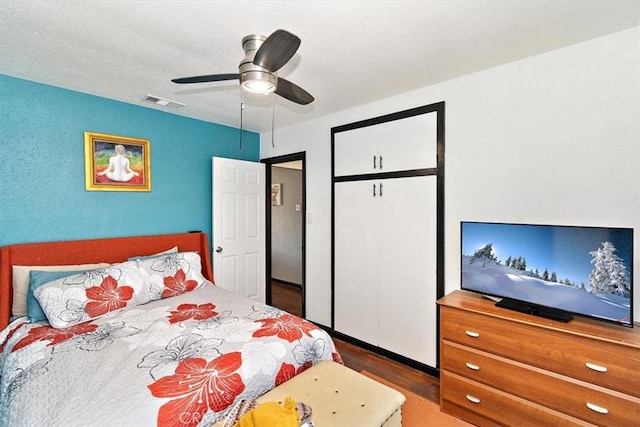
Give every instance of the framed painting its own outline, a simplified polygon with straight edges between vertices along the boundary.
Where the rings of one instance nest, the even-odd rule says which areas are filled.
[[[112,135],[89,132],[84,132],[85,146],[85,178],[87,191],[151,191],[150,153],[149,140]]]
[[[281,206],[282,204],[282,184],[272,184],[271,189],[271,196],[272,206]]]

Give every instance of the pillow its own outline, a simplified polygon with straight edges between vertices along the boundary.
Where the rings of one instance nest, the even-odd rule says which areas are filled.
[[[168,254],[178,253],[178,248],[179,247],[175,246],[171,248],[161,252],[151,255],[141,256],[137,256],[128,258],[128,260],[133,261],[139,259],[153,258],[156,257]]]
[[[44,284],[63,277],[66,277],[83,273],[83,271],[45,271],[33,270],[29,272],[30,278],[27,296],[27,314],[30,321],[35,322],[45,320],[47,319],[38,302],[33,295],[33,291]]]
[[[201,271],[202,267],[199,254],[195,252],[178,252],[178,253],[149,258],[144,258],[136,260],[137,264],[150,296],[152,300],[172,297],[199,288],[205,283],[205,279],[202,275]]]
[[[34,290],[33,294],[39,303],[49,322],[54,328],[64,328],[82,323],[121,309],[147,303],[150,299],[137,268],[136,262],[128,261],[107,267],[57,279],[53,281],[46,283]]]
[[[45,266],[22,266],[14,265],[12,268],[12,286],[13,292],[12,317],[19,317],[27,315],[27,297],[30,279],[30,271],[34,270],[45,271],[81,271],[105,267],[111,265],[107,263],[98,263],[94,264],[67,265]]]

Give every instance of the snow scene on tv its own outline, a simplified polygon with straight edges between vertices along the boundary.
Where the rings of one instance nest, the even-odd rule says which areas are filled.
[[[631,275],[628,267],[632,261],[632,232],[628,229],[609,229],[574,227],[532,226],[506,224],[464,223],[462,231],[462,288],[490,295],[515,299],[531,303],[565,310],[577,314],[595,317],[631,326]]]

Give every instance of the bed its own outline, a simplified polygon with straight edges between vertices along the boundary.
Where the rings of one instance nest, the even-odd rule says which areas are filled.
[[[108,425],[208,426],[222,419],[242,399],[254,399],[322,360],[342,362],[329,335],[314,324],[275,308],[255,302],[214,285],[206,233],[190,233],[11,245],[0,248],[0,426],[55,425],[73,426]],[[29,281],[27,313],[23,314],[16,306],[25,297],[13,285],[17,279]]]

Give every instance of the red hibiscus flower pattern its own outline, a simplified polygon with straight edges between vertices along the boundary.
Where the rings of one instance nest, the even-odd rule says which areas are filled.
[[[245,387],[240,375],[236,372],[240,367],[242,363],[240,352],[233,352],[221,356],[209,362],[201,358],[191,358],[181,361],[177,367],[174,375],[163,377],[148,386],[153,396],[160,398],[171,398],[171,400],[160,407],[158,415],[158,426],[195,426],[200,422],[208,410],[219,412],[230,406],[239,394],[243,392]]]
[[[270,318],[255,320],[262,323],[262,327],[253,333],[253,337],[259,337],[276,336],[289,342],[301,339],[304,333],[311,338],[310,332],[318,329],[318,327],[309,322],[290,314],[285,314],[278,318]]]
[[[216,306],[211,303],[207,303],[199,305],[187,303],[178,306],[176,311],[171,311],[171,316],[169,316],[169,323],[176,323],[190,319],[199,320],[204,320],[218,315],[218,313],[214,310]]]
[[[90,301],[85,305],[85,312],[91,317],[98,317],[111,311],[126,307],[128,301],[132,298],[134,291],[132,287],[128,286],[118,286],[118,282],[112,276],[107,276],[100,285],[87,288],[85,292],[87,297]]]
[[[29,330],[28,335],[17,342],[11,351],[14,352],[28,345],[37,341],[50,341],[48,346],[52,346],[60,343],[72,338],[76,335],[92,332],[97,329],[98,325],[88,323],[81,324],[62,329],[58,329],[48,326],[35,327]]]
[[[174,276],[168,276],[164,278],[164,283],[165,287],[160,295],[162,299],[171,297],[176,296],[196,288],[198,284],[196,280],[186,280],[186,276],[183,269],[179,269]]]
[[[26,322],[20,322],[9,332],[2,343],[0,343],[0,353],[4,352],[4,347],[11,337],[17,332],[19,328],[28,323]]]
[[[275,381],[275,386],[278,386],[311,367],[313,362],[308,361],[296,369],[293,364],[289,364],[285,362],[282,364],[280,369],[276,376]]]

